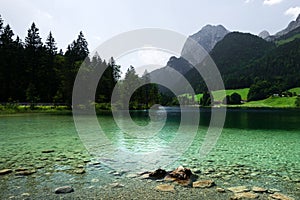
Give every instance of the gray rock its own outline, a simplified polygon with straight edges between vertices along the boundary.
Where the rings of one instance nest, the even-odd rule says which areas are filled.
[[[63,187],[59,187],[55,189],[55,194],[62,194],[74,192],[74,189],[70,186],[61,186]]]

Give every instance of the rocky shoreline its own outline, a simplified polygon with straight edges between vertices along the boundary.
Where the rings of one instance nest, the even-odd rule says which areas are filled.
[[[163,169],[159,169],[152,171],[147,171],[136,173],[132,173],[124,171],[116,171],[114,170],[106,172],[112,179],[105,184],[98,187],[94,186],[100,181],[101,177],[95,177],[90,181],[91,187],[83,188],[84,183],[79,183],[68,185],[58,185],[45,193],[36,193],[24,192],[18,195],[12,194],[5,199],[38,199],[42,198],[53,199],[83,199],[97,197],[98,195],[103,199],[117,199],[120,197],[127,199],[137,198],[144,199],[164,199],[168,198],[183,199],[178,197],[184,195],[186,199],[195,199],[195,195],[204,199],[230,199],[234,200],[243,199],[257,199],[280,200],[296,200],[300,190],[300,183],[298,180],[293,182],[297,185],[297,192],[293,195],[287,194],[286,192],[276,188],[268,188],[263,185],[250,184],[240,185],[230,181],[222,169],[217,169],[209,168],[202,170],[196,168],[192,169],[180,166],[174,170],[168,171]],[[0,170],[0,177],[4,179],[10,176],[29,178],[35,179],[40,169],[26,169],[18,168],[16,169],[4,169]],[[80,172],[73,171],[74,176],[81,177],[98,170],[101,169],[101,162],[90,162],[85,167],[79,168]],[[235,165],[243,171],[247,170],[247,166]],[[233,170],[231,174],[237,178],[240,174]],[[244,178],[247,179],[248,175],[244,172]],[[102,174],[104,170],[100,170]],[[256,172],[261,175],[264,174]],[[253,172],[250,173],[254,176]]]

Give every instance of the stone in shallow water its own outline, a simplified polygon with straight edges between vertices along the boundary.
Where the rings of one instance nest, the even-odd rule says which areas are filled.
[[[84,174],[86,172],[85,169],[78,169],[74,171],[74,173],[79,174]]]
[[[46,150],[42,150],[42,153],[51,153],[56,151],[52,149],[48,149]]]
[[[275,188],[271,188],[273,189],[269,189],[268,192],[269,193],[274,194],[272,193],[279,192],[280,192],[280,190]]]
[[[215,184],[213,180],[202,180],[194,182],[192,184],[194,188],[208,188],[214,186]]]
[[[240,193],[235,193],[233,197],[231,197],[232,200],[247,199],[254,199],[259,197],[259,195],[255,193],[251,192],[242,192]]]
[[[173,185],[163,184],[156,186],[155,189],[160,191],[167,192],[174,192],[175,190]]]
[[[70,186],[61,186],[63,187],[59,187],[55,189],[55,194],[62,194],[74,192],[74,189]]]
[[[220,188],[216,188],[216,191],[222,193],[226,191],[224,190],[226,189],[222,188],[218,187]]]
[[[115,183],[111,183],[110,186],[114,188],[118,188],[123,187],[125,186],[117,182]]]
[[[25,176],[31,175],[37,172],[35,171],[37,170],[25,170],[23,171],[18,171],[14,174],[16,175]]]
[[[3,169],[1,170],[0,171],[0,175],[3,175],[8,174],[12,172],[12,169]]]
[[[267,192],[267,189],[260,187],[254,186],[253,188],[252,186],[252,191],[255,192],[260,193]]]
[[[245,186],[237,186],[235,187],[231,187],[227,188],[228,190],[233,192],[236,193],[247,192],[250,190]]]
[[[274,199],[281,200],[294,200],[294,198],[290,197],[287,196],[281,193],[277,192],[273,193],[275,194],[270,194],[270,197]]]

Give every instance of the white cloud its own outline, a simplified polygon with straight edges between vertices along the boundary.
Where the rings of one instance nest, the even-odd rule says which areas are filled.
[[[294,17],[294,18],[298,18],[297,17],[300,13],[300,7],[293,7],[289,8],[288,10],[286,10],[284,14],[286,15],[290,15]]]
[[[265,5],[269,5],[270,6],[281,3],[283,0],[264,0],[263,3]]]
[[[253,2],[255,0],[245,0],[245,4],[246,2],[247,4]]]

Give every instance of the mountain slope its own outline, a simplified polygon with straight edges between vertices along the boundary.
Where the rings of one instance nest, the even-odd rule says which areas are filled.
[[[237,71],[243,71],[248,64],[264,56],[268,52],[276,46],[272,43],[268,42],[257,36],[246,33],[233,32],[226,35],[224,39],[217,43],[213,49],[210,54],[212,58],[217,66],[222,76],[226,88],[244,88],[249,87],[251,80],[244,76],[244,80],[231,74],[233,74]],[[205,90],[205,85],[202,79],[195,69],[191,69],[185,76],[187,80],[189,80],[193,87],[198,92]]]

